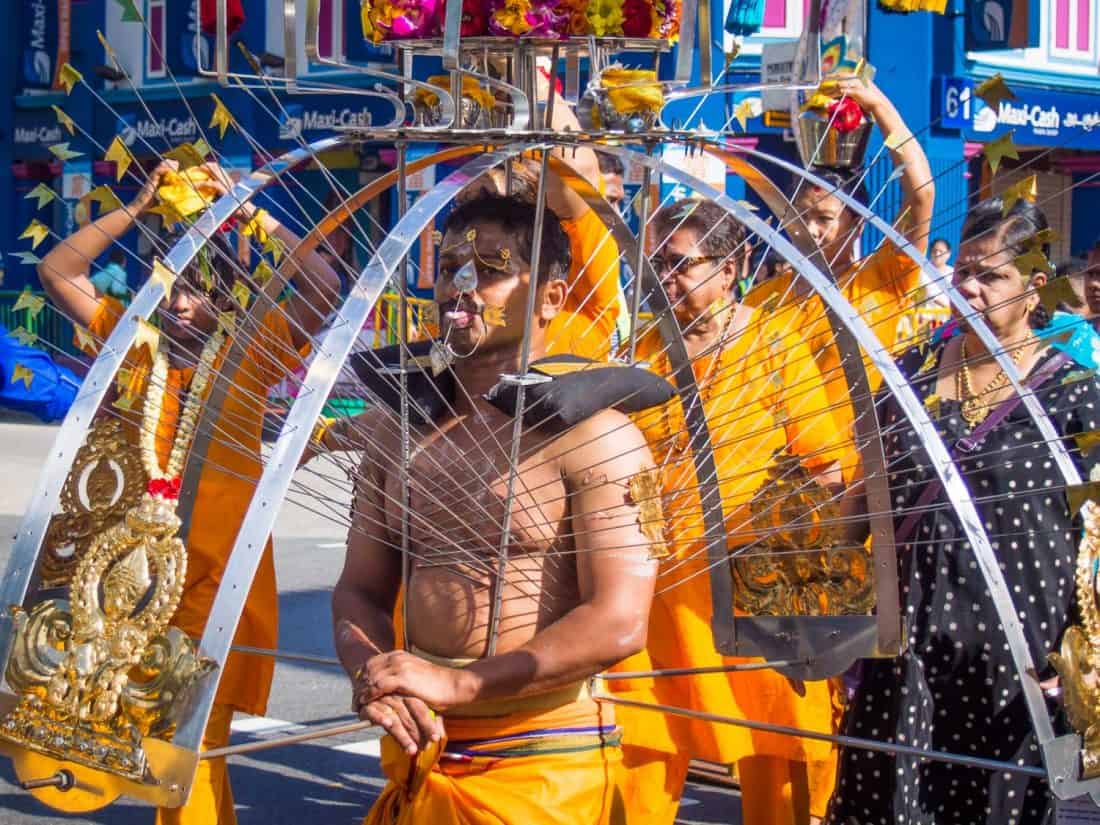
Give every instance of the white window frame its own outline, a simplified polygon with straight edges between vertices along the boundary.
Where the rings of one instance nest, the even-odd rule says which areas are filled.
[[[1051,11],[1048,38],[1050,57],[1073,62],[1083,61],[1097,65],[1097,14],[1100,10],[1100,0],[1086,0],[1089,4],[1089,38],[1088,49],[1083,52],[1076,47],[1077,37],[1081,23],[1078,13],[1078,0],[1069,0],[1068,4],[1070,19],[1068,37],[1068,48],[1059,49],[1056,44],[1057,29],[1054,10],[1058,0],[1047,0]]]
[[[146,0],[144,12],[144,18],[149,28],[149,34],[145,38],[145,48],[144,71],[146,79],[164,79],[167,75],[166,39],[167,35],[167,0]],[[152,69],[152,60],[155,53],[152,41],[152,18],[151,11],[155,8],[159,8],[161,22],[159,59],[162,67],[158,70]]]
[[[1055,48],[1054,4],[1058,0],[1044,0],[1040,5],[1040,45],[1034,48],[981,52],[966,52],[967,59],[979,65],[1025,71],[1037,71],[1054,72],[1068,76],[1094,78],[1100,76],[1100,38],[1096,33],[1100,11],[1100,0],[1090,0],[1090,23],[1093,29],[1089,53],[1084,53],[1075,49],[1063,50]],[[1075,43],[1075,29],[1071,26],[1070,42]],[[1071,0],[1071,11],[1076,17],[1075,8],[1076,0]]]
[[[786,6],[786,25],[782,27],[762,27],[759,32],[745,39],[740,53],[746,55],[761,55],[763,44],[774,41],[797,39],[801,37],[804,25],[805,15],[805,7],[804,0],[785,0]],[[723,31],[723,39],[724,47],[727,53],[733,50],[733,36]],[[729,11],[729,0],[723,3],[722,23]]]

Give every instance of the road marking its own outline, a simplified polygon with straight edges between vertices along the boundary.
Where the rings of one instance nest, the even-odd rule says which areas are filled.
[[[370,739],[358,742],[348,743],[335,746],[331,749],[346,753],[376,757],[380,757],[380,739]]]
[[[235,733],[256,734],[267,734],[277,732],[287,732],[301,730],[304,726],[300,724],[266,717],[259,717],[245,716],[234,719],[231,724],[231,731]]]

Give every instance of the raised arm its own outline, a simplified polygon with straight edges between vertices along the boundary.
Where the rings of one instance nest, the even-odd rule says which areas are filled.
[[[478,701],[542,693],[591,676],[644,648],[657,568],[654,545],[642,531],[642,508],[630,495],[630,480],[654,464],[641,432],[623,415],[608,410],[587,420],[563,438],[559,459],[569,495],[580,598],[577,606],[516,650],[481,659],[462,669],[441,667],[402,652],[377,657],[370,662],[368,673],[375,697],[393,693],[418,697],[438,711]]]
[[[885,94],[872,82],[865,83],[857,77],[845,77],[838,82],[840,91],[852,99],[874,118],[884,138],[889,138],[894,145],[890,151],[895,168],[904,165],[900,182],[903,194],[902,217],[899,228],[914,247],[923,254],[927,248],[935,197],[934,179],[926,156],[917,138],[912,135],[897,109]]]
[[[37,267],[39,279],[54,305],[70,319],[83,326],[89,325],[99,308],[99,297],[89,276],[91,263],[130,230],[136,220],[152,203],[162,175],[178,170],[178,162],[171,160],[161,162],[153,171],[135,198],[125,207],[111,211],[60,242],[44,257]]]
[[[547,184],[547,204],[563,220],[573,220],[585,214],[589,209],[584,200],[556,175],[550,175]],[[551,153],[569,164],[590,185],[599,190],[601,178],[596,152],[586,144],[576,148],[560,146]],[[560,94],[555,93],[549,126],[553,131],[579,133],[581,128],[575,113]],[[545,104],[549,101],[550,82],[539,72],[536,93],[540,103]]]
[[[289,324],[293,345],[299,349],[310,342],[310,336],[319,330],[331,310],[336,306],[340,285],[338,274],[315,249],[307,252],[298,249],[301,239],[266,211],[249,202],[241,206],[239,213],[241,220],[250,221],[259,216],[263,231],[279,240],[289,253],[280,261],[280,267],[296,289],[284,306],[285,311],[297,323]],[[205,165],[215,180],[220,195],[232,189],[233,182],[220,166],[212,163]]]

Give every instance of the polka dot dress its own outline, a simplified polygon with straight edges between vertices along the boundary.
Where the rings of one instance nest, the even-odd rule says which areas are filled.
[[[898,551],[901,598],[909,634],[907,651],[897,660],[866,660],[863,678],[843,725],[848,735],[1025,765],[1042,763],[1005,637],[973,552],[943,493]],[[1070,620],[1077,537],[1062,490],[1064,483],[1027,411],[1020,405],[974,451],[958,459],[958,467],[974,498],[1029,641],[1034,660],[1042,669]],[[842,749],[838,779],[827,822],[837,825],[934,825],[947,824],[1029,825],[1053,821],[1053,806],[1045,781],[1012,773],[987,771],[852,748]],[[879,406],[897,528],[935,474],[918,439],[895,401],[889,397]],[[1100,420],[1100,389],[1094,377],[1062,383],[1077,367],[1070,361],[1037,391],[1058,431],[1066,436],[1096,428]],[[927,356],[913,349],[898,362],[922,401],[935,391],[938,363],[924,367]],[[970,432],[955,400],[941,400],[936,425],[948,446]]]

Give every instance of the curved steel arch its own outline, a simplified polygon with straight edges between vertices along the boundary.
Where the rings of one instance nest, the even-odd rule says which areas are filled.
[[[852,333],[878,370],[911,424],[920,434],[945,492],[952,501],[990,591],[998,617],[1004,630],[1036,734],[1042,749],[1049,779],[1056,796],[1065,800],[1087,793],[1100,800],[1100,778],[1087,781],[1078,781],[1072,762],[1063,761],[1074,745],[1079,746],[1079,737],[1069,735],[1056,740],[1023,629],[1012,603],[1011,596],[973,500],[927,412],[890,356],[879,343],[873,331],[840,292],[836,285],[776,229],[770,226],[743,205],[684,171],[647,157],[635,157],[633,161],[644,163],[713,200],[784,256]],[[630,151],[611,148],[615,152]]]
[[[301,389],[284,422],[240,528],[200,643],[201,654],[221,664],[228,654],[247,590],[251,583],[278,510],[288,490],[294,470],[311,437],[312,427],[324,404],[360,328],[421,230],[469,183],[510,158],[534,146],[524,144],[478,156],[447,177],[420,199],[391,231],[360,276],[320,344],[318,354],[309,367]],[[189,715],[179,723],[172,744],[189,750],[198,748],[215,696],[217,680],[212,677],[200,685],[192,699]]]

